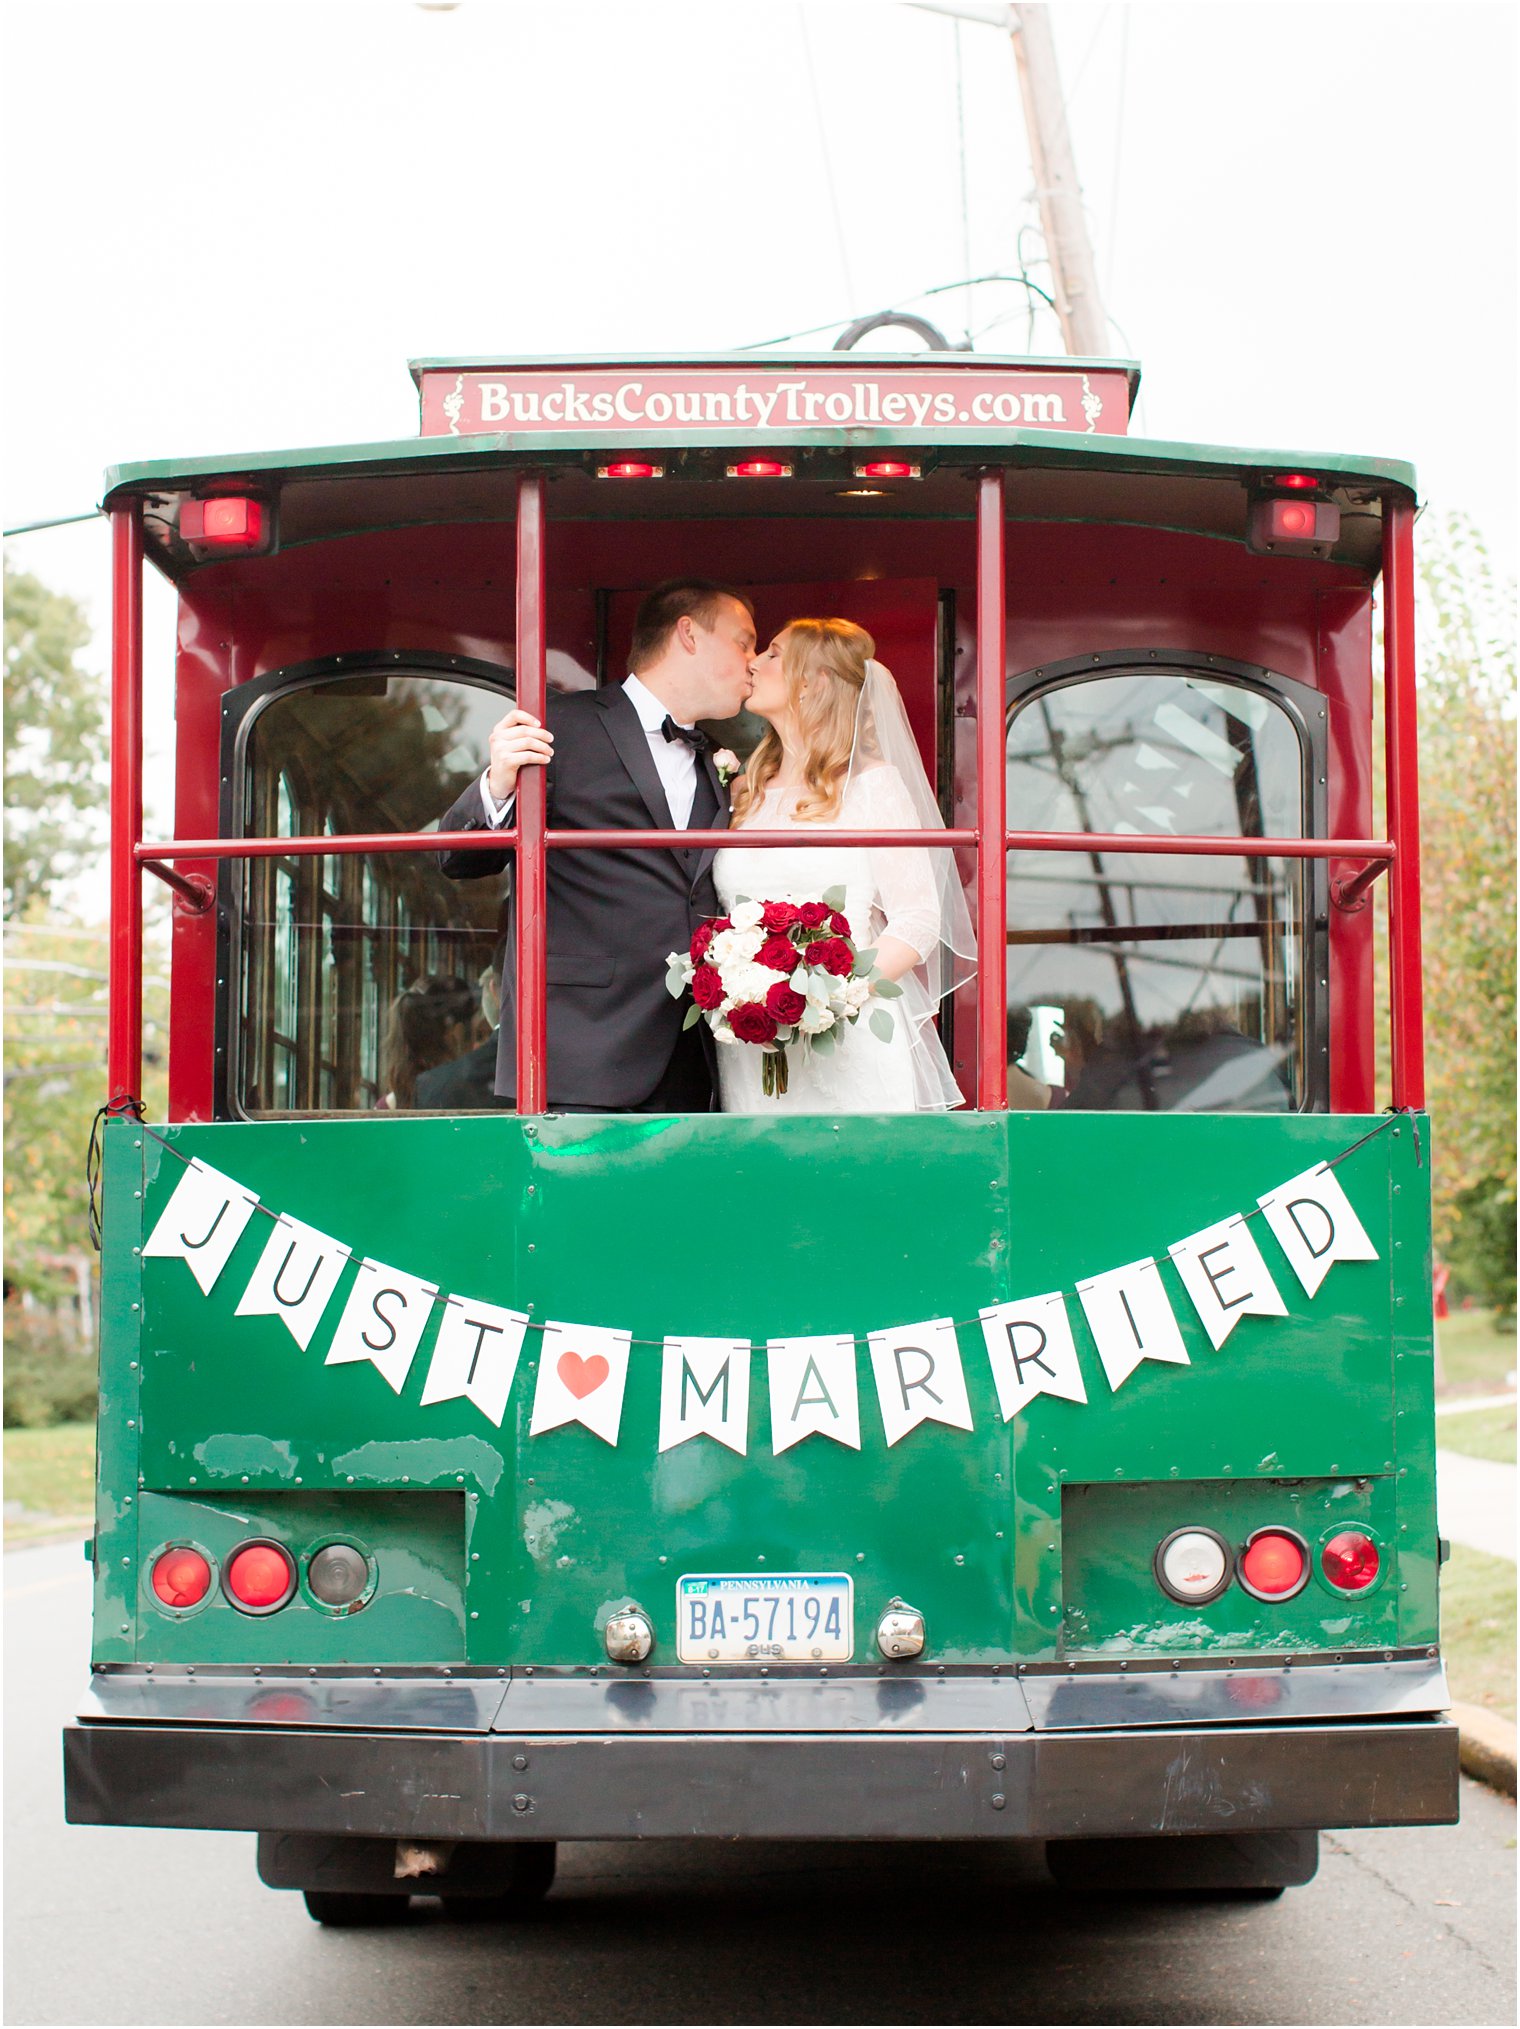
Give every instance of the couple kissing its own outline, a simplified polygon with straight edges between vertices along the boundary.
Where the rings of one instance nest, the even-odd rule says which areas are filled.
[[[545,725],[514,709],[491,730],[489,764],[441,820],[443,831],[497,830],[510,825],[520,770],[543,767],[552,829],[671,829],[669,849],[607,852],[555,850],[547,863],[547,1104],[554,1111],[871,1113],[946,1109],[962,1102],[933,1021],[942,999],[970,978],[975,956],[968,909],[950,850],[917,845],[831,848],[812,842],[829,828],[916,832],[943,828],[893,677],[874,659],[871,635],[845,619],[795,618],[761,648],[745,594],[701,578],[659,585],[639,605],[624,683],[551,698]],[[768,988],[774,1006],[796,1007],[782,1076],[776,1077],[776,1050],[746,1046],[744,1016]],[[747,707],[767,728],[744,767],[722,766],[699,722],[729,720]],[[510,1101],[516,1084],[515,945],[507,939],[495,1090]],[[736,988],[720,1005],[699,990],[705,1009],[674,999],[667,969],[695,943],[695,963]],[[439,854],[442,872],[458,880],[502,872],[511,860],[506,850]],[[798,970],[788,977],[772,967],[779,923],[798,941]],[[731,829],[736,841],[718,851],[681,846],[680,832]],[[744,829],[797,832],[797,846],[744,847]],[[829,1003],[814,982],[845,971]]]

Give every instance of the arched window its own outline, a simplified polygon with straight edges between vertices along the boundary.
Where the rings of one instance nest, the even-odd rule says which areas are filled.
[[[300,1112],[485,1109],[493,1105],[496,1002],[507,882],[500,874],[461,884],[442,877],[431,854],[330,854],[248,860],[226,876],[230,946],[222,972],[235,986],[224,1027],[229,1111],[254,1116]],[[489,730],[512,704],[510,671],[442,656],[387,656],[278,671],[227,700],[229,822],[234,835],[285,837],[431,830],[485,766]],[[451,1066],[446,1097],[429,1090],[443,1066]]]
[[[1153,1111],[1280,1112],[1324,1104],[1322,996],[1316,992],[1319,874],[1304,861],[1250,857],[1020,851],[1009,854],[1007,932],[1011,1106]],[[1008,821],[1011,830],[1221,837],[1303,836],[1316,830],[1312,746],[1322,722],[1322,703],[1303,687],[1257,671],[1250,681],[1216,659],[1104,657],[1077,670],[1042,671],[1016,685],[1007,738]]]

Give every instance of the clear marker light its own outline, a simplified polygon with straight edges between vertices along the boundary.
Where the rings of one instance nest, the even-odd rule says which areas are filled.
[[[1194,1528],[1175,1531],[1158,1546],[1155,1559],[1155,1572],[1161,1588],[1178,1601],[1194,1604],[1206,1603],[1221,1594],[1229,1582],[1230,1562],[1229,1550],[1223,1539],[1211,1530]]]

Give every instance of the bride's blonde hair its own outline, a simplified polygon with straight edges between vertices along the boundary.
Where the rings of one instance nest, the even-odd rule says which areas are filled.
[[[863,628],[843,618],[801,618],[790,622],[780,635],[782,671],[803,751],[802,786],[793,814],[799,821],[828,822],[837,816],[850,764],[858,705],[865,680],[867,662],[875,655],[875,641]],[[782,759],[781,740],[771,726],[749,759],[734,791],[733,820],[738,825],[778,772]]]

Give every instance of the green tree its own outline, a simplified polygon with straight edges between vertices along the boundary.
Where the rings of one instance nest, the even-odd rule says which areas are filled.
[[[1436,1136],[1435,1204],[1436,1246],[1470,1292],[1512,1309],[1515,1285],[1516,756],[1514,586],[1497,575],[1478,533],[1466,516],[1451,515],[1423,528],[1417,593],[1424,973],[1429,1103]]]
[[[107,739],[104,688],[99,676],[81,666],[79,658],[90,642],[90,629],[79,603],[4,562],[4,915],[8,919],[25,915],[36,902],[47,900],[97,854],[105,832]]]

